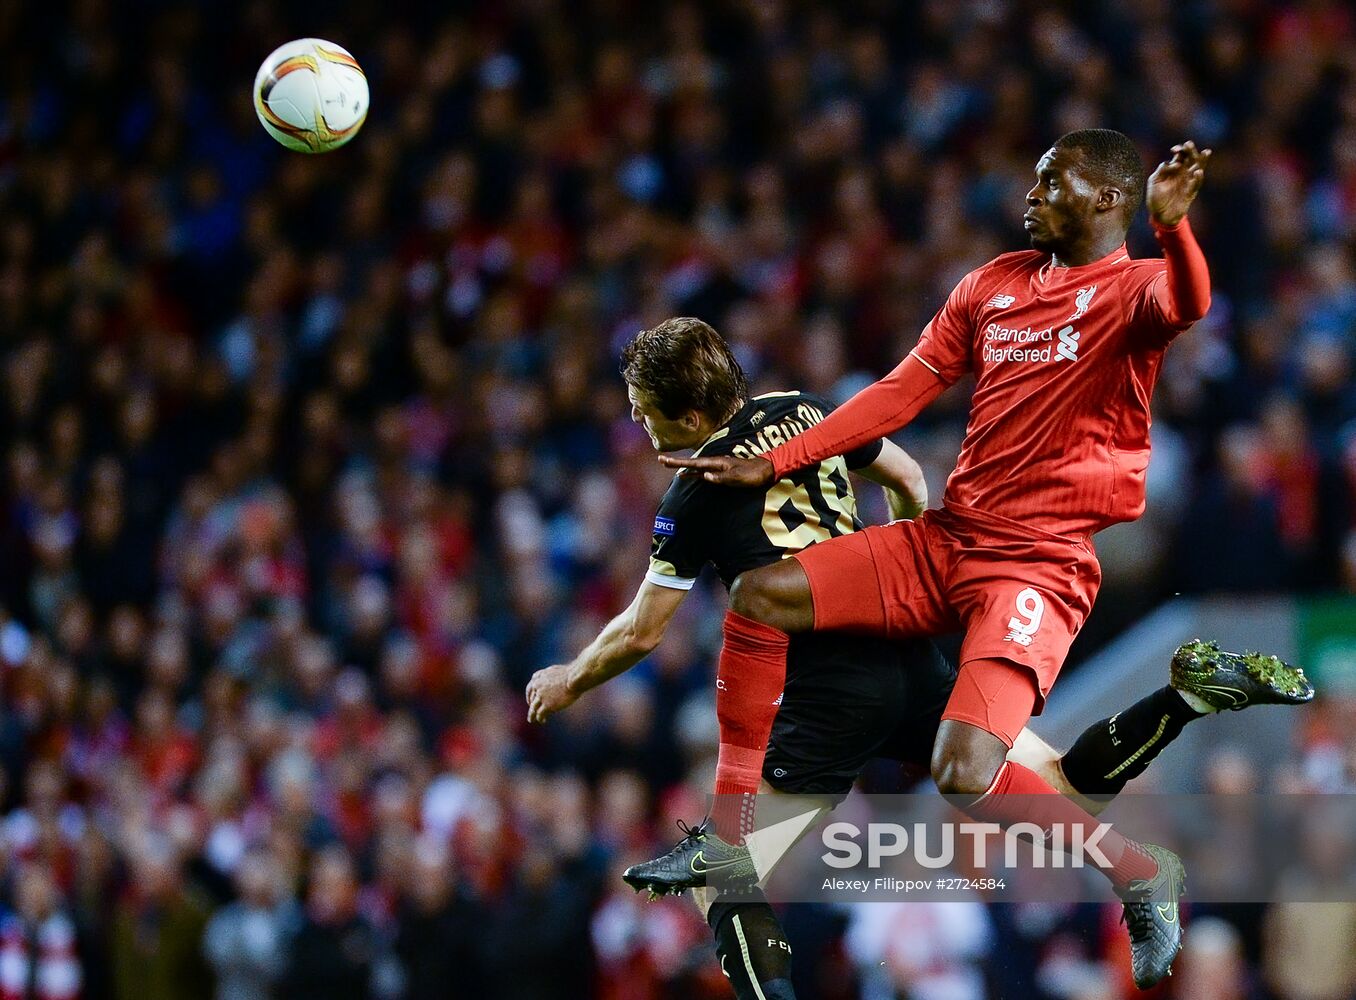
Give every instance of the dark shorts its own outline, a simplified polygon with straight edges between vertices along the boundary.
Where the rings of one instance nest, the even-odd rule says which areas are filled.
[[[881,757],[928,767],[937,730],[956,680],[956,671],[930,640],[918,638],[894,640],[840,633],[820,632],[792,636],[783,699],[771,733],[763,771],[764,779],[781,793],[845,797],[868,760]]]

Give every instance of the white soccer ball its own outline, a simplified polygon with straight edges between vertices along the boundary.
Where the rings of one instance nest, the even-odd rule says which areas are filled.
[[[254,101],[257,114],[265,129],[282,145],[299,152],[316,153],[329,151],[345,144],[358,132],[368,113],[369,89],[365,75],[355,58],[343,47],[323,39],[307,38],[289,42],[279,47],[264,60],[257,73],[254,88]]]

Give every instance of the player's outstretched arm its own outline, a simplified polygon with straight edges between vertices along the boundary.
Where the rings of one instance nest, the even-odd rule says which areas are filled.
[[[571,663],[552,665],[535,672],[527,685],[528,722],[544,723],[549,716],[570,706],[585,692],[630,669],[658,645],[688,591],[654,584],[647,581],[643,583],[631,605],[607,624],[596,638]]]
[[[1192,141],[1172,147],[1170,158],[1159,165],[1149,180],[1147,198],[1151,222],[1164,253],[1166,273],[1152,283],[1146,291],[1152,310],[1167,327],[1181,330],[1203,317],[1210,307],[1210,281],[1207,263],[1187,220],[1187,211],[1201,188],[1211,150],[1198,150]]]
[[[908,453],[888,440],[883,440],[880,454],[872,464],[853,471],[867,479],[884,487],[892,518],[900,519],[913,519],[928,506],[927,484],[921,467]]]
[[[886,377],[860,391],[827,416],[823,421],[768,452],[764,457],[772,463],[775,479],[833,456],[844,454],[905,426],[950,385],[932,368],[912,352]]]

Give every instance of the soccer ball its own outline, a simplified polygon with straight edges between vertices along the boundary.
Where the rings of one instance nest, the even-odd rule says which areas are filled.
[[[354,57],[340,45],[321,39],[307,38],[286,43],[271,53],[260,66],[254,83],[254,101],[257,114],[265,129],[282,145],[299,152],[316,153],[329,151],[345,144],[357,133],[366,118],[369,102],[369,91],[366,77]]]

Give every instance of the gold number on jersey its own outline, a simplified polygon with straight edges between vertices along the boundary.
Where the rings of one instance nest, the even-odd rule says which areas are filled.
[[[848,481],[846,461],[839,455],[820,464],[819,475],[819,492],[825,503],[833,512],[837,534],[847,534],[854,530],[854,522],[857,516],[855,496]]]
[[[763,520],[763,528],[772,546],[796,552],[832,537],[830,530],[822,524],[820,516],[813,506],[807,486],[780,479],[767,491]],[[788,529],[779,511],[788,503],[805,519],[793,529]]]

